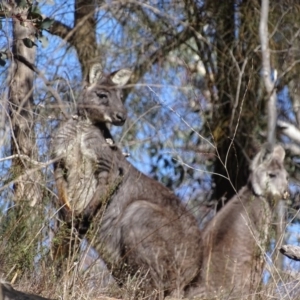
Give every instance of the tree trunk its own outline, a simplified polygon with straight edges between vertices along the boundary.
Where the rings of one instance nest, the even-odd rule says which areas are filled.
[[[255,141],[253,131],[257,128],[259,112],[262,108],[257,97],[257,93],[259,89],[259,78],[260,58],[253,52],[258,42],[257,33],[244,28],[249,24],[246,19],[251,15],[253,27],[259,25],[259,16],[256,12],[255,5],[251,4],[249,0],[242,2],[238,8],[235,0],[230,0],[221,4],[217,1],[213,1],[213,7],[215,18],[217,21],[217,41],[216,45],[217,59],[217,72],[215,81],[218,93],[217,103],[214,103],[213,122],[211,129],[218,152],[218,157],[215,164],[213,179],[216,187],[214,190],[213,199],[221,200],[229,200],[240,188],[246,184],[248,177],[248,158],[251,159],[257,150],[257,141]],[[240,22],[239,26],[237,26],[237,8],[239,10]],[[239,87],[238,83],[239,78],[243,78]],[[244,38],[236,38],[237,33]],[[220,201],[219,209],[222,205],[224,201]],[[227,179],[219,175],[220,174],[228,178]]]
[[[34,228],[39,227],[38,220],[40,216],[37,210],[37,204],[41,203],[43,196],[42,181],[42,177],[40,171],[36,169],[38,164],[32,162],[37,161],[38,153],[36,142],[34,116],[33,108],[34,104],[33,95],[33,85],[34,75],[32,70],[20,61],[34,63],[36,54],[35,47],[32,43],[35,41],[35,34],[36,30],[32,22],[28,17],[29,5],[25,8],[20,8],[15,3],[12,21],[13,25],[12,29],[13,33],[12,56],[10,71],[9,102],[10,110],[10,117],[12,126],[11,139],[11,153],[14,157],[12,160],[11,170],[14,195],[14,206],[10,209],[5,226],[7,226],[6,236],[8,245],[5,250],[4,260],[12,262],[16,265],[16,273],[11,275],[19,275],[28,270],[34,265],[34,259],[37,252],[37,241]]]
[[[74,17],[75,23],[73,29],[64,24],[59,21],[55,21],[50,29],[49,28],[50,33],[58,36],[65,40],[72,46],[75,48],[81,67],[82,75],[82,79],[86,81],[90,66],[97,62],[102,63],[102,59],[101,54],[98,50],[98,47],[96,37],[96,11],[97,5],[101,5],[98,0],[97,4],[92,0],[76,0],[75,3]]]
[[[91,65],[97,62],[103,63],[101,61],[102,57],[99,55],[97,42],[96,39],[96,16],[95,18],[96,5],[94,0],[76,0],[75,3],[75,27],[77,27],[74,34],[74,46],[77,52],[82,71],[82,77],[85,81],[88,75]]]
[[[15,202],[26,201],[33,207],[41,198],[41,192],[39,186],[39,177],[37,172],[32,172],[29,170],[37,166],[30,163],[30,160],[22,159],[22,155],[27,156],[28,158],[36,160],[38,155],[34,128],[33,99],[33,85],[34,75],[33,71],[20,61],[13,58],[21,57],[33,65],[35,58],[35,46],[29,48],[24,44],[35,40],[35,29],[30,20],[27,20],[27,9],[17,8],[16,16],[18,14],[19,18],[13,18],[13,46],[12,50],[13,56],[11,64],[11,76],[9,96],[10,108],[10,115],[13,128],[11,142],[11,153],[16,156],[12,164],[13,178],[17,180],[14,185],[15,198]]]

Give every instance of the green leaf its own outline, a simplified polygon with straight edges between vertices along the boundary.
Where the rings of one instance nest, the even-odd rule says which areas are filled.
[[[52,24],[53,24],[54,20],[49,18],[45,18],[42,22],[40,26],[40,29],[49,29]]]
[[[39,40],[41,43],[43,48],[46,48],[47,47],[49,43],[48,38],[44,36],[40,36],[39,39]]]
[[[18,0],[17,7],[22,8],[26,8],[28,5],[26,0],[20,0],[19,2]]]
[[[38,6],[32,6],[30,10],[30,12],[34,14],[41,15],[41,12]]]
[[[1,58],[0,59],[0,64],[1,66],[5,66],[6,62],[6,61]]]
[[[6,53],[1,51],[0,52],[0,58],[4,60],[8,59],[8,57]],[[4,49],[3,51],[5,51]]]
[[[39,8],[37,7],[39,6],[31,6],[31,8],[29,10],[28,14],[28,18],[34,19],[38,19],[38,20],[42,21],[43,17],[42,18],[42,14]]]
[[[28,38],[24,38],[23,41],[24,45],[29,48],[32,48],[33,46],[37,46],[32,40]]]

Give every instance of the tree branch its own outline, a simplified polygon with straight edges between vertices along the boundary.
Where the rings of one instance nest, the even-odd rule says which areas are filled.
[[[92,64],[100,60],[98,48],[96,40],[96,24],[95,13],[101,9],[97,8],[95,2],[92,0],[76,0],[75,3],[75,10],[74,14],[75,26],[71,28],[64,24],[59,21],[55,20],[53,24],[47,31],[60,37],[66,41],[72,46],[76,49],[77,54],[81,67],[82,77],[85,81],[89,70]]]
[[[283,245],[279,250],[282,254],[291,259],[296,261],[300,261],[300,246],[287,245]]]
[[[285,143],[284,145],[284,149],[290,152],[292,156],[300,156],[300,146],[295,143]]]
[[[71,39],[73,35],[72,28],[61,22],[56,20],[53,21],[52,25],[47,31],[52,34],[58,36],[64,40],[69,42],[72,43],[71,40]],[[70,36],[70,32],[72,33]]]
[[[283,134],[287,136],[294,141],[298,143],[300,143],[300,130],[295,126],[287,122],[280,120],[279,121],[278,119],[277,124],[280,130]]]
[[[12,59],[13,58],[21,62],[31,70],[35,72],[43,81],[49,91],[55,99],[57,102],[60,108],[63,115],[66,119],[69,117],[68,113],[64,110],[64,106],[63,102],[60,97],[56,90],[52,88],[49,82],[46,78],[43,73],[38,70],[35,65],[27,60],[24,56],[16,54],[14,55],[9,51],[6,52],[7,57]]]
[[[192,32],[189,28],[185,28],[180,32],[176,35],[171,38],[166,40],[164,44],[158,49],[152,53],[149,57],[146,58],[135,67],[131,81],[129,87],[125,92],[124,90],[124,99],[127,99],[126,98],[131,91],[134,86],[147,71],[150,67],[152,65],[158,62],[158,61],[161,57],[165,57],[170,51],[187,41],[191,36]],[[153,44],[151,43],[153,42],[149,43],[149,47]]]

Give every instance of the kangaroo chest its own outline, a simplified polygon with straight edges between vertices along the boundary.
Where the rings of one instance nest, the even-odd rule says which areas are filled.
[[[66,177],[68,197],[73,209],[78,212],[82,211],[91,200],[97,187],[98,180],[96,174],[98,167],[98,160],[97,153],[98,149],[105,140],[99,129],[85,121],[72,120],[60,129],[57,135],[58,145],[55,150],[57,155],[63,157],[63,164],[65,168],[64,172]]]

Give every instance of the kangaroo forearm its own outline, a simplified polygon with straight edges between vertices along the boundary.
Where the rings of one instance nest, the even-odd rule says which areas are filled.
[[[54,172],[57,190],[59,201],[60,205],[64,206],[69,209],[71,210],[71,207],[68,195],[67,184],[67,183],[64,177],[63,170],[61,167],[56,167]]]

